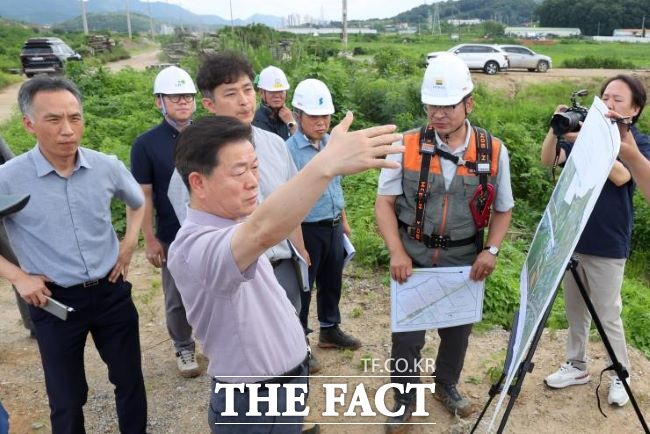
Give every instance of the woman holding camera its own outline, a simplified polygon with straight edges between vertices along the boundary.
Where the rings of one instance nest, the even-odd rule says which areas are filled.
[[[579,261],[577,270],[600,319],[618,360],[629,373],[630,365],[621,316],[622,307],[621,290],[626,260],[630,252],[633,210],[632,204],[634,185],[630,172],[620,161],[616,161],[602,190],[575,250],[575,255]],[[553,389],[588,383],[591,377],[587,369],[586,345],[588,340],[591,318],[574,279],[571,273],[566,273],[563,282],[566,311],[569,329],[566,351],[566,362],[555,372],[545,378],[545,383]],[[634,125],[639,118],[646,102],[646,92],[642,83],[636,78],[629,75],[618,75],[608,79],[601,88],[601,98],[608,108],[612,116],[631,119],[631,127],[627,126],[640,151],[646,159],[650,159],[650,137],[639,132]],[[558,138],[551,128],[542,145],[541,157],[542,163],[548,166],[564,163],[571,151],[578,132],[569,132]],[[624,406],[629,399],[622,382],[617,376],[612,376],[607,400],[611,405]],[[565,111],[567,106],[559,106],[555,113]]]

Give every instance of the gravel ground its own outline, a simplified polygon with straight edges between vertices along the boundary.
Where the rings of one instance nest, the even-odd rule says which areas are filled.
[[[159,273],[145,261],[143,252],[136,252],[131,272],[134,300],[139,311],[144,373],[148,399],[150,433],[207,433],[206,408],[211,380],[205,375],[192,379],[183,379],[177,375],[173,353],[164,322],[162,294]],[[526,377],[523,389],[509,420],[507,433],[538,433],[574,432],[587,433],[640,433],[640,426],[631,406],[613,410],[606,403],[607,386],[602,387],[600,393],[608,418],[604,418],[598,413],[594,393],[597,382],[596,375],[588,385],[557,391],[548,390],[543,385],[543,377],[557,368],[562,359],[566,332],[546,330],[535,355],[536,369]],[[311,382],[309,405],[313,407],[307,420],[325,422],[345,422],[380,423],[384,418],[325,418],[320,415],[324,410],[323,383],[334,381],[326,376],[349,376],[350,388],[359,382],[352,375],[386,374],[381,372],[364,372],[361,357],[370,357],[384,360],[389,356],[390,348],[388,289],[384,286],[385,274],[353,269],[345,276],[342,306],[343,328],[362,339],[364,346],[357,352],[314,349],[324,368]],[[21,325],[11,289],[4,282],[0,287],[0,308],[3,313],[0,323],[0,399],[11,414],[12,433],[49,433],[49,414],[38,350]],[[500,372],[508,336],[506,331],[477,329],[472,335],[460,387],[474,402],[478,411],[487,400],[491,374]],[[108,381],[106,369],[89,339],[86,355],[86,370],[89,387],[89,398],[85,408],[86,425],[88,433],[117,433],[117,425],[112,387]],[[451,416],[432,398],[425,406],[431,415],[420,421],[436,425],[415,426],[412,433],[468,433],[477,414],[465,422]],[[650,373],[650,362],[635,349],[630,349],[633,368],[633,390],[644,414],[650,415],[650,385],[644,376]],[[322,433],[378,434],[383,432],[383,425],[324,425]],[[593,374],[605,366],[606,360],[603,346],[595,341],[590,348]],[[438,340],[436,332],[428,332],[423,357],[435,358]],[[370,378],[362,380],[370,397],[381,383],[383,379]],[[204,357],[199,361],[204,370],[207,365]],[[335,382],[347,381],[338,377]]]

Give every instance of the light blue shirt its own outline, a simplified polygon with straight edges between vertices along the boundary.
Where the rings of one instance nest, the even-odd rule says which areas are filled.
[[[123,163],[114,156],[110,156],[85,148],[79,148],[73,173],[67,178],[60,176],[42,154],[38,145],[31,150],[9,161],[0,167],[0,194],[30,194],[30,200],[23,210],[4,219],[9,239],[21,266],[28,273],[46,276],[58,285],[66,287],[105,277],[116,263],[119,245],[111,220],[111,200],[116,196],[132,208],[139,208],[145,202],[142,190]]]
[[[316,203],[304,220],[306,222],[314,222],[324,220],[333,219],[340,215],[344,208],[344,200],[340,176],[335,176],[328,185],[326,190]],[[319,145],[319,149],[316,149],[302,132],[300,132],[290,137],[286,142],[298,170],[300,170],[325,147],[329,137],[329,133],[324,136]]]

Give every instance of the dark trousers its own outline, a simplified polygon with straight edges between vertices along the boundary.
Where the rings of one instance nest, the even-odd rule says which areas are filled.
[[[141,366],[138,315],[131,298],[131,284],[120,279],[114,284],[102,279],[98,285],[84,288],[80,286],[64,288],[48,283],[53,298],[75,309],[65,322],[41,309],[30,305],[30,313],[36,329],[38,346],[40,351],[51,412],[52,434],[72,434],[85,433],[83,407],[87,400],[88,387],[84,369],[84,347],[89,332],[101,357],[108,367],[109,380],[114,386],[120,433],[146,433],[146,396]]]
[[[448,384],[457,384],[463,367],[470,333],[472,328],[472,323],[448,328],[438,329],[438,333],[440,337],[440,343],[435,363],[435,370],[436,382]],[[425,331],[419,331],[392,333],[391,368],[391,382],[403,384],[420,382],[418,369],[416,364],[421,358],[421,351],[425,342]]]
[[[7,434],[9,431],[9,416],[7,412],[3,406],[1,402],[0,403],[0,434]]]
[[[215,394],[215,387],[217,380],[213,378],[208,411],[208,420],[212,434],[301,434],[304,416],[266,416],[269,409],[268,403],[262,402],[258,404],[258,411],[262,414],[258,416],[245,416],[249,409],[249,396],[248,389],[244,387],[244,393],[234,390],[234,411],[239,415],[235,416],[221,416],[226,409],[226,391],[222,388]],[[284,384],[309,384],[308,377],[309,373],[308,360],[301,363],[300,369],[296,377],[286,378],[282,383],[277,391],[277,410],[281,413],[287,411],[287,390],[281,385]],[[257,397],[269,397],[269,389],[262,385],[257,391]],[[304,392],[297,390],[293,394],[304,397],[302,402],[307,403],[308,391]],[[295,407],[296,412],[303,412],[306,406],[296,402]]]
[[[337,324],[341,322],[339,303],[341,295],[343,262],[344,255],[342,226],[339,224],[333,227],[328,227],[303,223],[302,227],[305,246],[310,256],[311,262],[309,269],[309,279],[310,289],[316,282],[317,290],[316,296],[318,318],[322,323]],[[302,291],[301,296],[301,304],[300,319],[304,329],[308,330],[308,320],[311,297],[311,291]]]
[[[295,264],[293,259],[289,258],[290,259],[283,259],[273,265],[274,273],[279,283],[283,287],[290,302],[298,314],[301,310],[301,299],[303,291],[301,287],[302,282],[299,282]]]

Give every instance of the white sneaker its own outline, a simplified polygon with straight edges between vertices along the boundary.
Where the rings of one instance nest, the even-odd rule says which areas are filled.
[[[196,360],[195,356],[195,352],[190,350],[182,350],[176,353],[177,360],[177,364],[179,371],[180,375],[185,378],[191,378],[200,375],[200,369]]]
[[[622,381],[617,377],[612,377],[609,389],[608,398],[608,403],[611,405],[616,405],[620,407],[624,406],[629,400],[629,397],[625,389]],[[630,381],[629,376],[626,380],[629,385]]]
[[[591,377],[588,371],[577,368],[570,362],[566,362],[555,372],[545,378],[545,382],[549,387],[558,389],[573,385],[585,384],[589,382]]]

